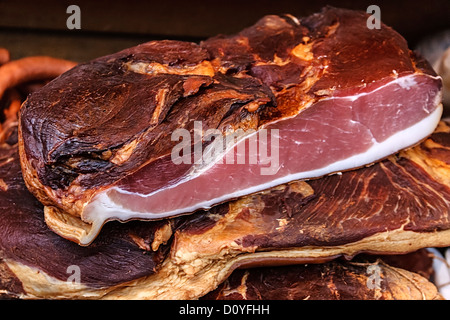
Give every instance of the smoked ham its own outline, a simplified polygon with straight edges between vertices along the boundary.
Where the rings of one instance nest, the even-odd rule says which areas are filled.
[[[228,201],[300,179],[311,179],[368,165],[420,142],[433,132],[441,116],[441,80],[426,62],[409,50],[406,41],[390,27],[382,25],[380,29],[367,29],[365,13],[328,7],[319,13],[300,19],[288,15],[264,17],[254,25],[235,35],[213,37],[198,44],[171,40],[153,41],[78,65],[31,95],[21,109],[19,134],[21,164],[27,188],[46,206],[46,222],[56,233],[82,245],[90,245],[107,221],[152,220],[172,217],[207,209]],[[204,135],[209,131],[215,134],[214,138]]]

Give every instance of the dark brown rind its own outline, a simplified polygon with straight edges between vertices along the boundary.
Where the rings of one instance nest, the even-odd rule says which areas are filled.
[[[5,263],[0,260],[0,299],[12,299],[19,298],[23,294],[27,294],[23,287],[21,282],[9,268],[6,263]]]
[[[256,78],[246,77],[239,78],[221,74],[215,75],[210,63],[198,70],[189,70],[192,64],[201,64],[210,55],[196,44],[188,44],[178,41],[158,41],[148,43],[80,65],[50,83],[27,100],[21,112],[21,137],[23,137],[24,155],[29,165],[25,166],[25,178],[29,185],[42,202],[65,208],[69,212],[77,212],[77,208],[71,209],[64,205],[64,194],[69,186],[73,185],[74,197],[88,197],[99,188],[114,183],[137,169],[146,162],[151,162],[170,153],[176,143],[171,140],[171,133],[176,129],[185,128],[192,133],[194,120],[201,120],[204,128],[217,128],[224,131],[231,127],[235,130],[240,127],[257,128],[258,117],[247,112],[243,107],[249,103],[260,105],[273,104],[273,93]],[[139,63],[162,64],[173,71],[159,70],[160,66],[155,67],[155,72],[139,69]],[[61,198],[54,204],[44,192],[48,187],[56,198]],[[37,191],[31,180],[39,180],[43,188]],[[30,178],[27,171],[32,169],[37,177]],[[62,107],[57,114],[53,114],[56,107]]]
[[[205,300],[410,300],[427,300],[442,299],[436,287],[429,281],[418,274],[402,268],[396,267],[384,262],[381,257],[374,256],[370,262],[361,258],[350,261],[342,261],[336,260],[322,264],[314,264],[278,267],[271,267],[236,270],[230,277],[215,290],[200,299]],[[402,261],[403,256],[393,256],[398,261]]]
[[[402,269],[419,274],[426,279],[432,282],[434,278],[435,274],[433,267],[433,262],[436,257],[434,253],[429,250],[424,248],[410,253],[405,254],[393,255],[376,255],[374,256],[361,254],[363,255],[358,256],[357,260],[364,260],[370,262],[375,262],[379,259],[390,266]]]

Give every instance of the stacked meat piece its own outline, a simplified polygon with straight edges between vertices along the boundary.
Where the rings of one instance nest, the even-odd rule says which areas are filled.
[[[5,115],[0,161],[0,204],[2,208],[0,236],[0,288],[5,296],[27,298],[170,299],[226,298],[237,291],[245,298],[257,298],[232,285],[250,278],[248,284],[265,293],[257,297],[270,299],[273,295],[262,283],[298,283],[298,291],[277,296],[282,299],[379,298],[441,298],[429,280],[430,273],[418,274],[414,262],[391,266],[386,258],[361,257],[362,252],[377,255],[410,253],[428,247],[450,246],[450,125],[441,119],[441,81],[426,62],[409,50],[405,40],[385,24],[380,30],[367,29],[365,13],[327,7],[320,13],[301,19],[290,16],[268,16],[236,35],[215,37],[198,44],[176,41],[154,41],[73,67],[71,63],[58,60],[50,61],[58,77],[26,97],[18,95],[21,105],[19,123],[9,101],[12,90],[3,97]],[[0,67],[5,90],[33,80],[53,78],[56,74],[45,74],[46,64],[16,60]],[[183,162],[173,161],[174,132],[181,129],[194,137]],[[203,129],[221,133],[213,140],[224,141],[209,162],[196,161],[197,150],[204,156],[216,145],[209,139],[195,139],[197,122]],[[257,144],[255,161],[226,163],[235,150],[250,150],[251,142]],[[326,282],[340,280],[352,284],[359,294],[347,295],[352,289],[330,289]],[[382,281],[366,286],[374,270]],[[253,284],[268,272],[273,276],[269,281]],[[263,150],[271,150],[271,163],[264,162]],[[239,272],[226,282],[235,269],[262,268]],[[324,284],[317,287],[309,286],[310,281]],[[415,290],[400,291],[406,286]]]

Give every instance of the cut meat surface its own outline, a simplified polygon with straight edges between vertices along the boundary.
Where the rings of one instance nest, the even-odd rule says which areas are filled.
[[[350,104],[339,99],[317,103],[313,110],[307,110],[300,116],[267,126],[268,134],[277,134],[277,151],[276,167],[272,171],[266,166],[259,164],[227,164],[225,155],[220,164],[216,164],[201,174],[193,176],[183,172],[182,176],[177,176],[182,182],[167,184],[165,177],[155,177],[160,184],[155,185],[154,179],[149,184],[146,180],[162,166],[158,163],[149,165],[122,180],[114,187],[96,197],[85,207],[85,219],[94,221],[91,215],[95,216],[100,213],[125,220],[135,218],[145,218],[149,213],[156,218],[175,215],[210,207],[215,204],[291,181],[300,179],[318,177],[331,173],[362,166],[371,163],[411,145],[411,140],[420,141],[439,120],[441,115],[441,109],[429,110],[423,109],[413,115],[412,110],[402,110],[403,103],[415,104],[416,95],[398,97],[399,85],[391,84],[394,88],[384,91],[385,106],[391,102],[385,113],[393,112],[399,114],[398,118],[389,115],[383,116],[381,111],[376,116],[383,119],[381,125],[378,120],[359,119],[367,116],[370,111],[365,110],[358,112],[358,109],[370,108],[370,102],[363,98],[356,98],[355,102]],[[387,133],[382,129],[390,126],[384,124],[385,118],[396,122],[401,131]],[[242,144],[245,150],[249,150],[249,144],[247,139],[239,143],[237,147]],[[267,139],[267,150],[274,150],[271,143],[272,139]],[[260,172],[262,168],[268,169],[267,175]],[[265,143],[256,137],[257,144]],[[379,102],[384,97],[374,98]],[[396,104],[398,108],[391,106]]]
[[[388,26],[372,30],[366,27],[366,13],[327,7],[320,13],[301,19],[288,16],[268,16],[236,35],[215,37],[198,44],[175,41],[154,41],[80,65],[56,79],[28,98],[21,110],[20,131],[20,153],[24,177],[28,187],[47,208],[47,212],[62,212],[47,221],[54,231],[85,246],[93,241],[107,220],[148,220],[166,218],[205,209],[230,200],[295,180],[314,178],[367,165],[416,144],[432,133],[441,117],[441,81],[428,64],[409,50],[405,40]],[[204,137],[209,130],[219,133],[213,141]],[[173,151],[185,142],[183,146],[175,159]]]

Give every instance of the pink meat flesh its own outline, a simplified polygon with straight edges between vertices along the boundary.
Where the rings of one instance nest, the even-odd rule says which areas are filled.
[[[129,217],[160,218],[207,208],[215,204],[246,194],[259,191],[297,179],[317,177],[334,172],[365,165],[384,157],[423,139],[434,130],[440,117],[440,109],[435,106],[440,92],[434,89],[437,79],[422,75],[409,75],[381,85],[377,84],[368,85],[365,91],[339,97],[329,98],[318,102],[296,117],[270,124],[265,127],[268,133],[267,150],[271,150],[271,132],[276,128],[279,134],[278,165],[273,174],[261,174],[261,168],[270,166],[266,164],[249,164],[248,157],[245,164],[229,163],[224,156],[220,164],[216,164],[197,176],[190,175],[188,170],[190,165],[181,164],[177,165],[167,156],[144,167],[120,181],[118,185],[97,196],[85,209],[85,217],[89,220],[89,214],[104,211],[113,216],[125,220]],[[367,157],[363,156],[371,147],[386,142],[388,138],[401,133],[425,119],[425,131],[396,138],[381,151]],[[246,143],[245,151],[249,151],[249,139],[247,138],[238,143]],[[351,158],[350,162],[335,167],[335,163]],[[228,152],[236,153],[236,147]]]

